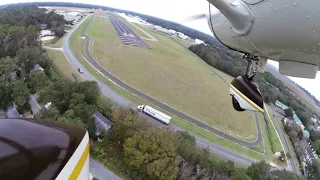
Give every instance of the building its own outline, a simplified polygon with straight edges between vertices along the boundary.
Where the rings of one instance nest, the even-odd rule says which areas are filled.
[[[293,118],[297,125],[299,125],[303,131],[305,128],[305,127],[302,123],[299,117],[294,113]]]
[[[281,102],[277,100],[276,99],[275,105],[279,108],[283,110],[290,108]]]
[[[55,35],[54,34],[51,30],[41,30],[40,33],[40,37],[51,36]]]
[[[47,28],[47,24],[40,24],[41,30],[43,30]]]
[[[95,120],[96,131],[96,135],[99,136],[103,130],[107,131],[111,128],[112,124],[113,123],[109,120],[99,112],[98,111],[94,113],[91,117],[93,117]]]
[[[38,71],[37,70],[41,71],[45,71],[44,70],[39,64],[36,64],[34,65],[32,70]]]
[[[308,138],[310,137],[310,135],[309,131],[305,130],[303,130],[303,134]]]

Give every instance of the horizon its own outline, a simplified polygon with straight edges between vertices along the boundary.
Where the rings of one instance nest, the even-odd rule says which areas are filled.
[[[206,20],[204,19],[190,21],[186,21],[187,18],[196,15],[207,13],[208,2],[205,0],[201,1],[195,0],[190,0],[187,2],[183,0],[167,1],[167,3],[163,0],[156,0],[151,3],[146,0],[137,0],[132,3],[132,1],[122,0],[111,1],[109,0],[104,1],[94,0],[58,0],[54,1],[50,0],[18,0],[10,1],[6,0],[1,2],[0,1],[0,5],[6,5],[19,3],[38,2],[61,2],[78,3],[98,5],[120,9],[131,11],[152,16],[174,22],[191,28],[202,32],[210,35],[214,37],[210,30]],[[299,85],[304,88],[320,101],[320,73],[317,73],[317,77],[314,79],[309,79],[286,76]],[[277,61],[270,60],[267,62],[279,70],[279,66]],[[181,7],[179,13],[176,13],[176,7]],[[164,7],[167,11],[163,12]],[[169,2],[170,6],[167,6]]]

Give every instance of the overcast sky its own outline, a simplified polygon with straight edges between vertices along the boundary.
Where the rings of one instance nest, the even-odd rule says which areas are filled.
[[[199,30],[208,34],[211,34],[205,19],[194,21],[186,22],[186,19],[191,16],[206,13],[208,12],[208,2],[205,0],[62,0],[55,0],[57,2],[72,2],[92,4],[107,6],[122,9],[129,10],[144,14],[150,15],[180,23],[195,29]],[[305,88],[320,100],[320,74],[318,73],[317,79],[309,79],[297,78],[289,77],[303,87]],[[1,0],[0,5],[14,3],[24,2],[47,1],[52,2],[53,0],[5,0]],[[269,63],[278,68],[278,63],[273,61]]]

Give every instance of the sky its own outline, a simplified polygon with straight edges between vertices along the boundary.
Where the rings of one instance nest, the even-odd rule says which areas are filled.
[[[192,21],[186,21],[189,17],[201,14],[208,13],[208,2],[205,0],[61,0],[9,0],[1,0],[0,5],[7,4],[25,2],[46,1],[53,2],[51,1],[62,2],[72,2],[92,4],[107,6],[122,9],[129,10],[144,14],[150,15],[179,23],[198,30],[206,33],[211,35],[212,33],[210,31],[206,20],[204,19]],[[317,98],[320,100],[320,73],[318,73],[316,79],[308,79],[288,77],[306,89]],[[267,62],[278,68],[278,62],[272,61]]]

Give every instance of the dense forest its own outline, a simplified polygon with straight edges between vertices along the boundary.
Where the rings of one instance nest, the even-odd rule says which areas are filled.
[[[320,101],[307,90],[299,85],[299,84],[296,83],[297,86],[302,90],[315,102],[316,102],[316,103],[320,108]]]
[[[40,8],[35,8],[37,7],[33,5],[23,6],[19,5],[15,5],[13,6],[9,6],[5,8],[2,8],[0,12],[0,24],[6,24],[4,25],[14,26],[10,28],[19,27],[25,27],[19,31],[25,30],[27,34],[34,29],[35,31],[39,31],[41,29],[39,29],[41,24],[47,24],[46,28],[52,30],[55,34],[56,36],[60,37],[64,34],[65,26],[65,22],[64,17],[53,12],[46,13],[46,9]],[[10,31],[19,34],[22,34],[13,29]],[[21,42],[17,42],[18,45]],[[23,40],[23,38],[20,39]]]
[[[86,4],[77,3],[57,2],[35,2],[31,3],[25,3],[17,4],[14,6],[28,5],[49,6],[73,7],[84,8],[99,9],[118,12],[129,14],[133,15],[138,16],[150,23],[161,26],[168,29],[172,29],[181,32],[190,37],[195,38],[202,40],[207,44],[220,44],[218,45],[223,46],[221,43],[212,36],[207,34],[188,27],[182,25],[177,23],[151,16],[142,14],[135,12],[124,10],[108,7],[96,5]],[[8,7],[6,6],[2,6],[2,8]]]
[[[39,40],[40,31],[41,29],[40,24],[45,23],[48,28],[59,34],[60,30],[63,36],[65,22],[64,17],[52,12],[47,13],[45,9],[38,8],[37,6],[8,6],[10,7],[0,9],[0,103],[0,108],[6,110],[10,104],[14,104],[20,114],[24,115],[32,112],[29,102],[29,98],[30,94],[38,94],[42,103],[52,102],[55,106],[48,110],[43,108],[39,114],[34,114],[34,118],[66,122],[70,122],[79,124],[87,128],[91,137],[95,137],[95,126],[90,117],[93,112],[99,110],[105,114],[109,113],[100,108],[98,99],[99,95],[99,90],[96,83],[87,81],[83,82],[72,81],[67,79],[56,79],[54,76],[51,59],[47,55],[42,48],[42,44]],[[39,65],[45,70],[34,69],[35,65]]]

